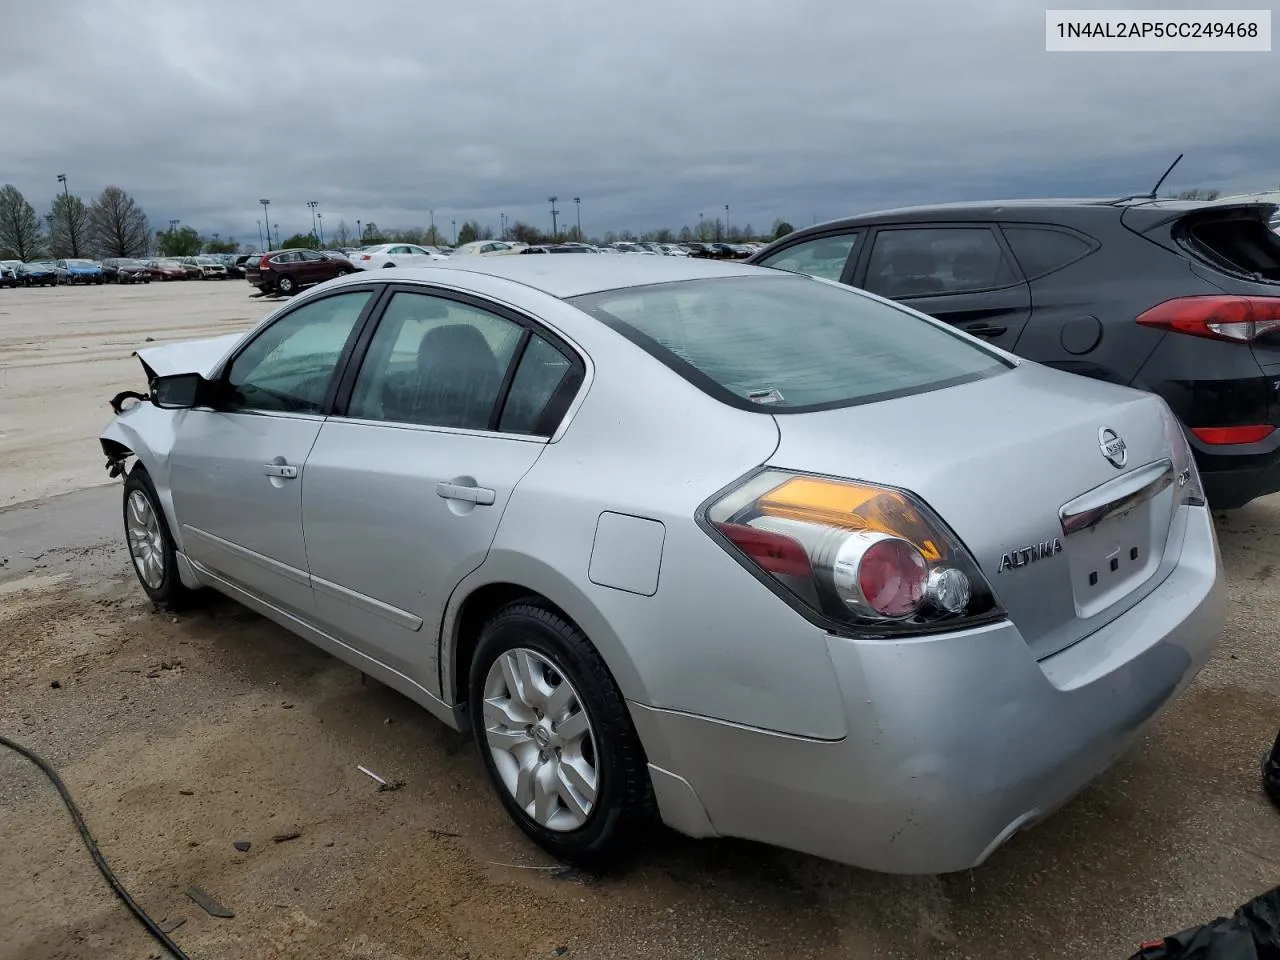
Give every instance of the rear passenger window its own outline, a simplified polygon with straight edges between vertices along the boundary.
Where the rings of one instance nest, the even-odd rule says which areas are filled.
[[[986,227],[885,229],[876,234],[864,283],[865,289],[892,299],[903,299],[990,289],[1009,285],[1018,279],[991,229]]]
[[[397,292],[383,314],[355,383],[347,414],[352,418],[487,431],[506,374],[524,331],[518,324],[470,304],[430,295],[410,292]]]
[[[826,236],[793,245],[761,261],[759,265],[818,277],[831,280],[839,280],[852,250],[858,238],[857,233],[843,236]]]
[[[540,337],[534,336],[529,342],[512,382],[503,410],[499,426],[502,432],[536,435],[545,409],[572,369],[572,363],[563,353]]]
[[[1032,279],[1049,274],[1085,256],[1092,250],[1092,246],[1082,238],[1066,232],[1041,227],[1019,226],[1004,226],[1003,231],[1016,259],[1027,277]]]

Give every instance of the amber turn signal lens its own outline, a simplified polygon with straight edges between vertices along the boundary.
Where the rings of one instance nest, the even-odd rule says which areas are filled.
[[[761,497],[757,504],[758,511],[764,515],[825,525],[843,529],[876,531],[904,539],[916,546],[927,561],[937,562],[945,555],[929,531],[928,526],[906,497],[896,491],[856,483],[801,476],[790,478]]]

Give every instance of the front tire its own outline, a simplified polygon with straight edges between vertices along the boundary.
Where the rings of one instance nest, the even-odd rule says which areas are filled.
[[[554,611],[530,601],[517,601],[499,610],[483,627],[471,666],[469,708],[480,756],[503,806],[520,828],[538,845],[557,858],[589,870],[601,870],[622,859],[652,820],[655,807],[646,759],[623,698],[602,658],[581,630]]]
[[[152,602],[166,609],[176,610],[188,604],[193,596],[193,591],[182,583],[178,571],[175,545],[153,484],[146,469],[136,463],[124,482],[123,513],[126,543],[135,574],[144,591]]]
[[[292,276],[284,275],[278,278],[276,287],[279,294],[283,296],[291,296],[297,292],[298,288],[297,282]]]

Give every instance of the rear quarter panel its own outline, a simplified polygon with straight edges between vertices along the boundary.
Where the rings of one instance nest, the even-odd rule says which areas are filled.
[[[706,395],[617,334],[600,326],[590,351],[596,370],[584,401],[563,437],[551,444],[513,494],[486,563],[457,590],[453,605],[485,583],[512,583],[541,592],[577,622],[600,651],[626,698],[643,703],[787,733],[834,739],[846,734],[844,705],[830,664],[824,632],[808,623],[746,571],[694,523],[702,502],[769,458],[778,444],[778,431],[773,416],[730,408]],[[595,583],[588,574],[600,516],[605,511],[660,522],[664,527],[656,592],[649,596]],[[447,671],[458,669],[451,655],[441,657]],[[444,690],[453,689],[454,676],[444,677]]]

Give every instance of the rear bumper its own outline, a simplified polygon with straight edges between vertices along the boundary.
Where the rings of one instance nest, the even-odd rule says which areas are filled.
[[[940,638],[907,642],[828,640],[830,657],[846,703],[849,736],[836,742],[790,736],[632,703],[631,711],[651,763],[664,820],[685,832],[744,837],[883,872],[925,874],[959,871],[978,865],[1018,830],[1048,815],[1111,764],[1169,701],[1190,682],[1209,657],[1223,622],[1225,595],[1214,530],[1207,509],[1190,509],[1181,562],[1151,595],[1102,629],[1061,652],[1037,663],[1013,624],[1006,623]]]

